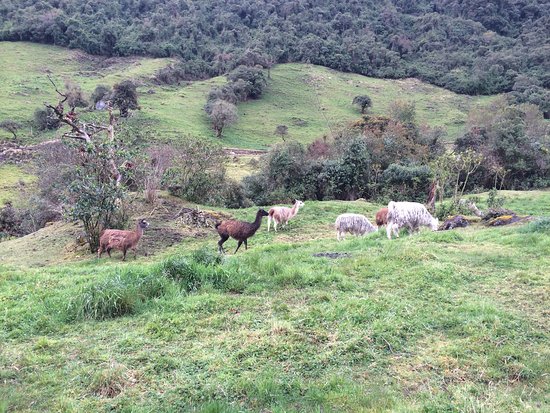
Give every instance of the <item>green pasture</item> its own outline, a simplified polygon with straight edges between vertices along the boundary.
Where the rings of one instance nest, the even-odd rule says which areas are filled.
[[[247,249],[232,255],[236,241],[225,243],[230,253],[218,259],[214,229],[199,237],[189,237],[159,253],[121,263],[119,254],[99,260],[90,255],[63,262],[66,251],[49,250],[48,261],[31,262],[26,255],[57,238],[66,236],[67,227],[46,227],[43,238],[25,238],[0,243],[0,412],[111,412],[386,412],[540,412],[549,411],[549,350],[550,230],[547,208],[550,191],[508,192],[506,205],[523,214],[537,216],[532,223],[490,229],[476,224],[468,228],[444,232],[426,232],[389,241],[382,231],[360,238],[351,237],[337,243],[333,229],[334,218],[342,212],[362,212],[372,219],[379,206],[366,202],[308,202],[285,230],[267,233],[265,221]],[[252,221],[256,208],[218,211]],[[154,228],[166,224],[152,217],[152,227],[143,237],[163,236]]]
[[[358,109],[350,104],[355,95],[368,94],[373,100],[372,113],[386,114],[391,102],[397,99],[415,101],[419,122],[442,127],[447,131],[449,140],[456,138],[464,128],[468,112],[478,106],[489,103],[494,97],[475,97],[456,94],[414,79],[386,80],[339,72],[318,66],[303,64],[283,64],[273,67],[263,98],[238,105],[239,118],[236,124],[226,129],[222,142],[227,147],[265,149],[281,139],[273,134],[277,125],[287,125],[289,132],[287,139],[307,143],[333,132],[340,126],[359,118]],[[54,133],[41,134],[32,128],[30,121],[35,110],[46,102],[57,102],[57,96],[49,80],[49,74],[61,89],[66,79],[78,83],[88,95],[99,84],[112,85],[125,79],[134,79],[139,85],[141,110],[134,113],[133,120],[138,127],[150,129],[154,141],[176,141],[190,134],[212,140],[216,139],[203,109],[208,91],[214,86],[225,83],[224,77],[174,86],[160,86],[153,83],[151,77],[155,71],[171,63],[171,59],[129,58],[109,58],[90,56],[78,51],[43,45],[20,42],[0,42],[0,120],[12,119],[24,125],[19,134],[23,141],[35,141],[51,137]],[[0,130],[0,139],[9,139],[12,135]]]

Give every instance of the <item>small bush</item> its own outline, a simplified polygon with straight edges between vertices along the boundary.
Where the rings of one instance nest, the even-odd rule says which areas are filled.
[[[440,220],[445,220],[450,216],[456,215],[457,211],[457,206],[455,203],[449,202],[443,202],[445,203],[441,203],[436,206],[435,216]]]
[[[498,196],[498,192],[496,188],[492,188],[488,193],[488,195],[487,204],[489,208],[502,208],[506,200],[507,199],[503,196]]]
[[[34,123],[36,127],[40,130],[50,130],[57,129],[60,125],[60,121],[55,116],[54,111],[50,108],[37,108],[34,113]]]
[[[550,233],[550,219],[549,217],[545,217],[529,223],[521,228],[519,232],[528,233]]]

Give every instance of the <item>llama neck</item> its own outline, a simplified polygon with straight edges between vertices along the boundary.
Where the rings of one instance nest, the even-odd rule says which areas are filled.
[[[138,222],[136,226],[135,235],[136,233],[136,238],[139,240],[143,234],[143,229],[140,225],[140,222]]]
[[[295,203],[291,209],[290,210],[290,218],[294,217],[298,212],[299,208],[298,203]]]
[[[261,224],[262,217],[263,217],[259,211],[256,216],[256,218],[254,222],[253,223],[254,227],[259,228]]]

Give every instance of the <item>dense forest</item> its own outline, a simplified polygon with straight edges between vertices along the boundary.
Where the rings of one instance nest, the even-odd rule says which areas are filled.
[[[308,62],[344,71],[385,78],[415,77],[460,93],[485,94],[508,92],[518,101],[538,104],[548,116],[550,112],[548,89],[550,85],[550,4],[541,0],[496,0],[483,2],[471,0],[424,0],[406,1],[344,0],[337,2],[326,0],[233,0],[220,2],[216,0],[126,0],[116,1],[94,0],[3,0],[0,5],[0,40],[30,41],[77,48],[93,54],[112,56],[143,55],[159,57],[181,57],[180,75],[192,79],[226,73],[240,64],[269,66],[275,63],[294,62]]]

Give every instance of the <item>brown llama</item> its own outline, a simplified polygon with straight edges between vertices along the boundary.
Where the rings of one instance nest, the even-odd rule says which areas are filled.
[[[98,251],[98,258],[101,258],[102,253],[106,251],[111,258],[111,250],[113,249],[122,251],[123,255],[122,261],[125,261],[127,251],[132,250],[135,258],[137,257],[136,250],[137,245],[145,230],[150,224],[144,219],[139,219],[136,224],[136,228],[134,231],[113,229],[105,229],[100,236],[100,245]]]
[[[378,227],[387,225],[387,220],[388,208],[386,207],[382,207],[376,214],[376,219],[375,217],[376,223],[376,224]]]
[[[295,200],[295,202],[291,208],[285,207],[273,207],[269,210],[268,223],[268,233],[270,229],[271,222],[273,219],[274,227],[275,231],[277,231],[277,224],[283,224],[283,227],[286,227],[288,221],[294,217],[298,212],[301,207],[304,206],[304,202],[299,200]]]
[[[238,241],[238,245],[234,253],[236,253],[243,242],[247,250],[247,239],[253,236],[259,228],[261,224],[262,217],[269,215],[264,209],[259,209],[256,214],[255,221],[252,223],[234,220],[225,220],[215,225],[216,230],[220,236],[220,240],[218,242],[218,251],[221,253],[226,253],[223,247],[223,243],[230,237],[231,237]]]

